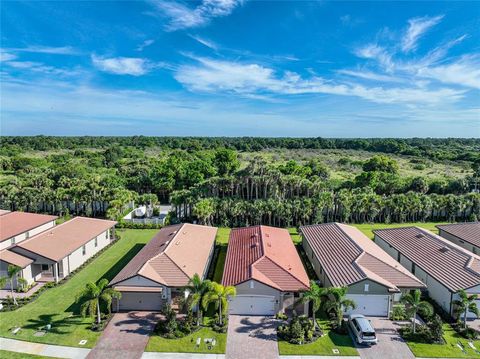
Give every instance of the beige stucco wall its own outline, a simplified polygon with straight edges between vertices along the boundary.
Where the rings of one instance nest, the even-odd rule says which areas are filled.
[[[26,239],[31,237],[55,226],[55,221],[52,221],[40,226],[19,234],[0,243],[0,250],[12,246],[12,240],[14,237],[15,241],[15,245],[25,240]]]
[[[332,286],[325,273],[317,257],[316,256],[307,240],[302,236],[302,245],[306,253],[307,257],[311,264],[321,283],[324,287],[328,287]]]
[[[82,265],[86,261],[93,256],[110,243],[108,232],[108,230],[97,236],[97,246],[95,246],[95,237],[91,240],[85,245],[86,249],[85,255],[83,255],[83,247],[79,248],[69,255],[67,259],[64,263],[64,275],[67,275]],[[70,268],[70,272],[69,273],[68,268]]]

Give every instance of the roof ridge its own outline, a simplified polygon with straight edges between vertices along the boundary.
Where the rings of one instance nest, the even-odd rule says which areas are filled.
[[[471,252],[464,248],[459,246],[454,243],[449,241],[444,238],[429,231],[420,227],[413,227],[419,230],[423,233],[427,235],[431,238],[444,245],[454,250],[459,253],[463,254],[470,257],[471,258],[476,258],[480,260],[480,256],[477,255],[472,252]]]

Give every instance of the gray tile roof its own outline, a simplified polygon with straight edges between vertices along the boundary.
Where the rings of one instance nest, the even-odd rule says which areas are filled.
[[[477,247],[480,247],[480,222],[470,222],[466,223],[461,223],[440,225],[435,226],[439,229],[456,237]]]

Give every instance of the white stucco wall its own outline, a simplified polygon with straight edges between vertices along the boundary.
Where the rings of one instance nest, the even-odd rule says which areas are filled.
[[[79,248],[69,255],[64,262],[64,275],[66,275],[73,271],[82,265],[86,261],[93,256],[110,243],[108,232],[108,230],[97,236],[97,246],[95,246],[95,238],[94,238],[85,244],[86,253],[83,256],[83,246]],[[68,268],[70,268],[70,272],[68,272]]]

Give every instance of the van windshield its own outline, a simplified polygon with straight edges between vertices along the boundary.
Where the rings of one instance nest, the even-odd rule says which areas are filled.
[[[363,332],[362,335],[364,338],[373,338],[371,337],[375,338],[375,332]]]

